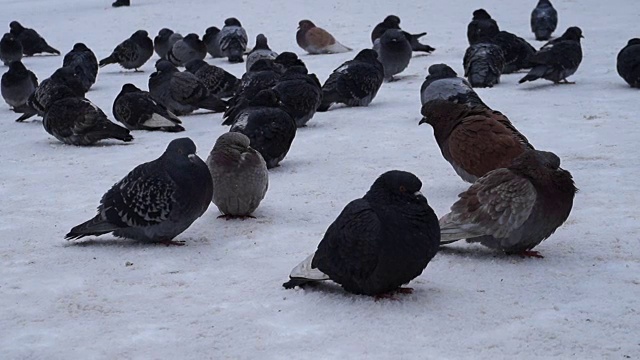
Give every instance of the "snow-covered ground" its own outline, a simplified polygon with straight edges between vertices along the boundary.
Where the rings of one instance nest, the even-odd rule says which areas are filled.
[[[399,15],[404,29],[413,32],[428,31],[426,42],[438,49],[431,56],[415,56],[399,81],[385,84],[369,108],[337,108],[316,115],[306,128],[300,129],[288,157],[270,173],[270,189],[254,220],[222,221],[214,205],[180,237],[188,246],[170,247],[129,242],[106,236],[72,245],[62,238],[71,227],[92,217],[103,193],[137,164],[157,158],[172,138],[190,136],[205,159],[216,138],[225,131],[219,113],[183,117],[187,132],[177,134],[134,132],[135,141],[125,145],[107,142],[95,147],[64,146],[43,130],[40,120],[19,124],[6,104],[0,104],[0,195],[0,359],[293,359],[372,358],[387,359],[578,358],[637,359],[640,355],[639,155],[638,90],[630,89],[615,72],[615,57],[630,37],[636,37],[640,2],[633,0],[555,0],[560,20],[557,36],[569,25],[582,26],[584,59],[571,85],[555,86],[545,81],[516,85],[522,74],[506,75],[497,87],[477,90],[488,105],[505,113],[537,148],[556,152],[581,188],[568,222],[537,248],[546,258],[532,259],[505,256],[479,246],[457,243],[439,253],[421,276],[411,283],[416,292],[397,301],[376,301],[368,297],[349,295],[333,284],[306,290],[282,289],[291,268],[315,249],[325,230],[348,201],[363,195],[377,176],[390,168],[411,171],[423,180],[423,192],[438,215],[444,215],[459,193],[467,188],[440,154],[429,125],[420,126],[419,88],[430,64],[446,62],[461,74],[467,24],[474,9],[484,6],[504,30],[515,32],[539,47],[529,30],[529,15],[536,1],[362,1],[284,1],[133,0],[130,8],[111,9],[109,0],[1,0],[0,25],[16,20],[39,31],[52,45],[65,53],[78,41],[85,42],[101,58],[138,28],[146,29],[153,37],[161,27],[202,34],[207,26],[221,26],[225,17],[239,17],[252,39],[260,32],[266,33],[273,50],[301,52],[294,40],[298,20],[309,18],[355,50],[370,46],[371,28],[389,14]],[[111,115],[112,100],[126,81],[145,89],[156,56],[143,67],[144,73],[128,73],[113,65],[102,69],[88,97]],[[356,54],[301,56],[323,82],[333,69]],[[62,57],[38,56],[23,61],[42,81],[61,65]],[[240,77],[245,65],[207,59]]]

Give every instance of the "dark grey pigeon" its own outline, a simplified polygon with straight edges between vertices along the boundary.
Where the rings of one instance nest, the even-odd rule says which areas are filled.
[[[167,54],[167,59],[176,66],[183,66],[187,63],[193,60],[203,60],[206,56],[207,52],[207,48],[204,42],[199,37],[197,34],[192,33],[181,39],[174,43],[174,44]]]
[[[127,129],[132,130],[148,130],[152,131],[157,130],[169,132],[178,132],[186,130],[181,125],[181,120],[164,106],[152,98],[151,94],[138,88],[132,84],[128,83],[124,85],[114,101],[112,111],[116,120],[124,124]]]
[[[357,54],[353,60],[349,60],[334,70],[322,87],[322,102],[316,111],[327,111],[332,104],[337,103],[342,103],[348,106],[368,106],[375,97],[383,82],[384,78],[384,68],[377,58],[377,54],[374,50],[368,49],[364,49]]]
[[[567,83],[572,83],[565,79],[576,72],[583,58],[580,39],[583,38],[581,29],[578,27],[569,27],[561,37],[551,40],[536,52],[529,60],[533,63],[533,67],[526,76],[519,80],[519,83],[536,80],[542,78],[549,80],[557,84],[562,82]]]
[[[149,37],[147,31],[143,30],[139,30],[132,34],[130,38],[125,40],[114,49],[110,56],[101,60],[99,64],[100,67],[116,63],[125,69],[135,69],[135,72],[150,59],[154,51],[153,42]]]
[[[207,63],[203,60],[193,60],[185,64],[185,69],[194,75],[205,84],[210,93],[221,98],[225,98],[233,96],[240,85],[240,80],[230,73],[219,67]]]
[[[170,38],[174,35],[174,31],[170,29],[166,28],[162,28],[159,32],[157,36],[153,39],[154,49],[156,53],[161,59],[165,59],[168,52],[172,47],[175,42],[173,43],[170,42]]]
[[[374,43],[373,49],[378,53],[378,59],[382,64],[384,68],[384,77],[386,81],[394,81],[393,76],[405,70],[409,64],[411,58],[412,52],[411,46],[401,30],[393,29],[389,29],[379,38]]]
[[[220,31],[220,35],[219,39],[220,49],[224,57],[227,57],[229,62],[234,63],[244,62],[243,55],[246,50],[248,39],[246,32],[239,21],[235,18],[229,18],[225,20],[225,25]]]
[[[432,100],[441,99],[461,104],[464,104],[470,107],[479,106],[487,107],[480,98],[466,79],[458,77],[456,72],[452,68],[445,64],[434,64],[429,67],[428,71],[429,75],[425,78],[420,91],[422,105]]]
[[[322,91],[320,83],[315,74],[307,74],[307,68],[300,66],[295,66],[286,70],[273,89],[278,95],[279,100],[282,104],[283,108],[289,113],[296,123],[298,127],[304,127],[314,115],[322,100]]]
[[[54,48],[48,45],[45,39],[38,34],[35,30],[23,27],[18,21],[13,21],[9,24],[10,28],[10,33],[21,43],[23,50],[23,54],[26,56],[32,56],[35,54],[44,53],[48,53],[60,55],[60,52]]]
[[[259,34],[256,38],[256,44],[249,54],[247,55],[246,66],[246,71],[249,71],[252,65],[257,61],[261,59],[265,59],[274,60],[279,54],[273,51],[269,47],[267,37],[263,34]]]
[[[505,65],[505,60],[503,51],[499,46],[489,42],[477,42],[467,48],[463,60],[463,64],[465,71],[465,75],[472,87],[493,87],[493,85],[498,84]]]
[[[2,97],[9,106],[13,108],[15,112],[23,113],[29,111],[30,109],[27,104],[28,99],[35,91],[38,85],[38,81],[36,75],[25,67],[20,60],[11,63],[7,72],[2,75],[0,88]]]
[[[389,15],[380,23],[375,26],[371,34],[371,39],[372,43],[375,43],[375,40],[382,36],[385,31],[389,29],[396,29],[401,30],[400,25],[400,20],[398,16],[393,15]],[[429,53],[436,49],[426,44],[421,44],[418,39],[427,34],[428,33],[424,32],[417,34],[411,34],[403,30],[403,33],[411,45],[412,51],[419,51]]]
[[[10,33],[5,33],[0,41],[0,59],[4,64],[5,66],[9,66],[11,62],[18,61],[22,60],[23,54],[23,49],[21,43]]]
[[[440,240],[440,230],[436,215],[420,191],[422,183],[415,175],[403,171],[393,170],[382,174],[373,184],[368,192],[361,198],[351,201],[328,228],[315,253],[294,268],[290,275],[290,281],[282,285],[287,289],[323,280],[331,280],[339,284],[350,293],[373,296],[390,296],[392,292],[410,293],[413,289],[401,287],[420,275],[438,251]]]
[[[207,52],[214,58],[220,58],[224,57],[224,56],[220,48],[220,30],[216,27],[208,27],[206,31],[202,38],[205,43],[207,47]]]
[[[535,54],[537,50],[524,39],[506,31],[501,31],[491,39],[491,42],[497,45],[502,49],[505,60],[505,65],[503,70],[503,74],[513,73],[523,69],[530,69],[532,65],[529,58]]]
[[[478,9],[473,12],[472,21],[468,24],[467,35],[468,41],[470,45],[492,38],[497,35],[500,30],[496,21],[483,9]]]
[[[280,69],[280,73],[284,73],[288,68],[295,66],[301,66],[306,68],[305,64],[302,60],[298,58],[297,54],[290,52],[281,52],[272,62]]]
[[[531,17],[531,31],[535,34],[536,40],[545,41],[550,39],[551,35],[555,30],[558,22],[557,11],[553,7],[549,0],[540,0],[532,12]]]
[[[65,55],[63,62],[63,66],[67,66],[73,68],[76,74],[80,79],[82,83],[84,92],[87,92],[95,82],[97,77],[99,67],[97,59],[94,53],[83,43],[76,43],[71,51]]]
[[[165,152],[158,159],[139,165],[103,195],[95,217],[73,228],[66,236],[67,241],[88,236],[98,236],[112,232],[115,237],[134,239],[139,241],[162,243],[168,245],[184,245],[183,241],[173,241],[174,238],[183,232],[196,220],[205,213],[212,199],[212,179],[206,164],[196,154],[196,146],[190,138],[179,138],[170,142]]]
[[[446,244],[465,238],[469,243],[477,243],[512,254],[537,257],[543,257],[532,249],[555,232],[557,228],[563,224],[569,216],[577,189],[570,173],[560,167],[560,159],[551,152],[528,150],[514,160],[510,167],[493,170],[477,180],[468,190],[458,195],[458,201],[451,206],[451,211],[439,220],[442,236],[442,243]]]
[[[640,88],[640,38],[635,38],[628,41],[627,45],[620,51],[617,57],[617,72],[631,87]]]

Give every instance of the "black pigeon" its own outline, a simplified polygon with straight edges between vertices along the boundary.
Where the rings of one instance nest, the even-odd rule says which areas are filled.
[[[316,111],[327,111],[332,104],[337,103],[342,103],[348,106],[367,106],[374,99],[384,80],[384,69],[381,63],[377,59],[377,54],[374,50],[368,49],[364,49],[357,54],[353,60],[349,60],[334,70],[322,87],[322,102]]]
[[[389,29],[396,29],[401,30],[400,26],[400,20],[398,16],[393,15],[389,15],[380,23],[375,26],[371,34],[371,39],[372,43],[375,43],[375,40],[382,36],[385,31]],[[409,42],[413,51],[419,51],[429,53],[436,49],[426,44],[422,44],[419,42],[419,38],[427,34],[424,32],[417,34],[411,34],[403,30],[403,33]]]
[[[578,27],[569,27],[561,37],[551,40],[529,59],[533,63],[533,67],[526,76],[521,79],[519,83],[536,80],[542,78],[552,81],[556,84],[561,82],[570,83],[566,78],[575,73],[580,65],[583,56],[581,46],[580,39],[583,38],[581,29]]]
[[[138,30],[127,39],[120,43],[107,58],[100,60],[99,65],[101,67],[111,64],[117,63],[125,69],[135,69],[135,72],[150,59],[154,51],[153,42],[149,37],[147,31],[143,30]]]
[[[149,92],[143,91],[132,84],[128,83],[124,85],[114,101],[112,111],[116,120],[124,124],[127,129],[132,130],[157,130],[169,132],[178,132],[186,130],[181,125],[181,120],[164,106],[152,98]]]
[[[205,43],[207,47],[207,52],[214,58],[220,58],[224,57],[220,48],[220,29],[214,26],[215,27],[210,27],[206,29],[205,33],[202,38]]]
[[[27,103],[27,101],[34,92],[38,85],[38,81],[36,76],[33,72],[29,70],[19,60],[11,63],[7,72],[2,75],[1,84],[1,94],[6,103],[14,109],[14,111],[22,113],[29,110]]]
[[[171,36],[175,33],[173,30],[166,28],[162,28],[159,32],[157,36],[153,40],[154,50],[158,56],[162,59],[166,59],[166,55],[173,45],[170,41]]]
[[[477,42],[467,48],[463,60],[463,64],[465,71],[465,77],[467,77],[472,87],[492,87],[500,81],[500,77],[503,71],[505,63],[504,53],[499,46],[489,42]]]
[[[409,64],[412,55],[412,51],[410,43],[403,34],[401,30],[394,29],[390,29],[385,31],[382,36],[375,41],[373,48],[378,54],[378,59],[382,64],[384,68],[384,76],[386,81],[394,81],[393,76],[405,70]]]
[[[10,33],[5,33],[0,41],[0,59],[4,64],[5,66],[9,66],[11,62],[18,61],[22,60],[23,54],[23,49],[21,43]]]
[[[457,74],[452,68],[445,64],[434,64],[429,67],[428,71],[429,75],[425,79],[421,87],[421,101],[422,105],[433,100],[441,99],[461,104],[465,104],[471,108],[477,106],[487,107],[480,98],[466,79],[457,76]]]
[[[35,30],[23,27],[18,21],[12,21],[10,24],[10,33],[15,36],[18,41],[20,42],[23,48],[23,54],[26,56],[32,56],[39,53],[48,53],[60,55],[60,52],[47,44],[46,40],[39,35]]]
[[[191,33],[182,39],[175,42],[171,49],[167,52],[167,59],[176,66],[183,66],[187,63],[193,60],[203,60],[206,56],[207,52],[207,48],[204,42],[199,37],[196,33]]]
[[[252,65],[257,61],[261,59],[265,59],[274,60],[278,55],[277,53],[271,50],[268,44],[268,40],[264,34],[258,34],[256,38],[256,44],[247,56],[246,65],[246,71],[249,71]]]
[[[516,72],[522,69],[528,69],[532,67],[532,65],[528,59],[536,53],[536,49],[525,40],[524,39],[506,31],[500,31],[497,35],[492,38],[491,42],[497,45],[502,49],[505,60],[505,65],[503,70],[503,74],[507,74]]]
[[[382,174],[373,184],[368,192],[361,198],[351,201],[327,230],[316,251],[291,272],[289,282],[282,285],[286,288],[291,288],[309,283],[331,279],[350,293],[374,296],[383,296],[395,291],[410,292],[410,289],[398,289],[420,275],[439,250],[440,230],[437,217],[425,198],[420,192],[423,183],[414,175],[403,171],[394,170]]]
[[[95,217],[71,229],[65,238],[71,240],[93,235],[98,236],[113,232],[113,236],[149,242],[157,242],[169,245],[184,245],[184,242],[172,240],[184,231],[197,219],[204,214],[212,200],[213,192],[212,179],[207,166],[196,154],[196,146],[190,138],[180,138],[171,141],[163,154],[157,159],[137,166],[103,195]]]
[[[233,96],[240,85],[240,80],[230,73],[219,67],[209,64],[203,60],[193,60],[185,64],[185,69],[194,75],[205,84],[210,93],[219,97],[224,98]]]
[[[619,53],[617,57],[617,72],[631,87],[640,88],[640,38],[634,38],[629,40],[627,44]]]
[[[531,30],[535,35],[536,39],[541,41],[550,39],[551,35],[555,30],[557,26],[558,18],[557,12],[553,7],[549,0],[540,0],[532,12],[531,17]]]
[[[322,92],[320,83],[315,74],[308,74],[306,67],[299,66],[295,66],[286,70],[278,82],[273,88],[286,111],[291,115],[298,127],[304,127],[314,115],[322,100]]]
[[[80,79],[83,86],[84,92],[87,92],[95,82],[99,68],[97,59],[94,53],[83,43],[76,43],[71,51],[66,54],[63,60],[63,66],[67,66],[73,68],[76,74]]]
[[[472,45],[493,37],[500,31],[496,21],[483,9],[474,10],[472,21],[469,23],[467,31],[467,36],[469,44]]]
[[[306,68],[305,64],[295,53],[289,52],[282,52],[273,60],[274,64],[280,68],[280,72],[283,73],[289,68],[296,66],[301,66]]]
[[[225,20],[225,25],[220,31],[219,39],[220,49],[224,57],[227,57],[229,62],[234,63],[244,62],[243,55],[246,50],[248,40],[247,33],[237,18],[229,18]]]

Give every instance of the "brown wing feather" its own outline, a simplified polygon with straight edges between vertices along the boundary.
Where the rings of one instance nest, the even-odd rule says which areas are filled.
[[[322,48],[333,45],[336,41],[334,37],[329,33],[323,29],[318,27],[315,27],[308,30],[305,36],[308,44],[318,48]]]

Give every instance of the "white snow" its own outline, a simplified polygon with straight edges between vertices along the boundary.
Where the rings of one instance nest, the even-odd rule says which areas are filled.
[[[581,188],[568,222],[537,248],[546,258],[528,259],[504,256],[480,246],[457,243],[440,252],[421,276],[410,283],[416,292],[393,301],[350,295],[330,283],[311,290],[286,290],[281,286],[294,266],[315,250],[327,227],[349,201],[363,195],[377,176],[390,169],[410,170],[423,180],[423,192],[440,217],[467,187],[442,157],[428,125],[418,126],[420,106],[419,89],[429,64],[445,62],[459,73],[466,45],[466,26],[474,9],[482,6],[505,28],[540,46],[529,29],[529,15],[536,1],[388,1],[370,0],[282,1],[133,0],[131,8],[110,8],[111,0],[4,1],[1,6],[0,25],[15,20],[35,29],[64,54],[78,41],[84,42],[101,58],[108,55],[115,45],[142,27],[154,37],[161,27],[202,34],[209,25],[221,26],[226,17],[236,16],[248,31],[251,45],[259,32],[263,32],[274,50],[302,53],[294,41],[298,21],[307,17],[355,51],[335,55],[301,56],[323,83],[331,71],[369,44],[372,27],[390,13],[400,16],[404,30],[429,33],[423,40],[437,49],[431,56],[415,55],[398,82],[384,84],[369,108],[335,108],[317,115],[297,135],[291,150],[279,168],[270,171],[270,188],[254,219],[243,221],[224,221],[214,206],[177,239],[188,243],[182,248],[133,243],[108,236],[72,244],[62,239],[70,228],[92,217],[103,193],[138,164],[157,158],[172,138],[190,136],[205,159],[218,136],[229,128],[221,126],[221,114],[184,116],[185,133],[134,132],[135,141],[124,145],[111,141],[95,147],[68,147],[47,134],[38,120],[19,125],[6,104],[0,104],[2,148],[0,155],[0,359],[352,359],[445,359],[638,358],[640,354],[639,157],[638,90],[630,89],[615,71],[615,57],[630,37],[636,37],[640,2],[632,0],[554,0],[560,20],[557,36],[571,25],[582,26],[584,58],[570,85],[555,86],[546,81],[517,85],[523,73],[503,76],[499,86],[477,90],[486,103],[506,114],[537,148],[556,152]],[[126,81],[145,89],[156,56],[137,73],[125,72],[115,65],[102,68],[88,98],[111,116],[112,101]],[[62,57],[38,56],[24,60],[42,81],[61,65]],[[207,59],[240,77],[245,65]]]

